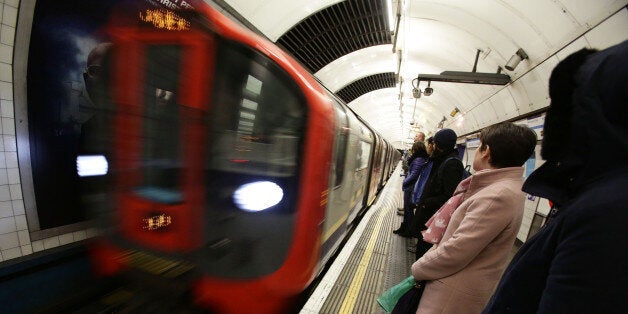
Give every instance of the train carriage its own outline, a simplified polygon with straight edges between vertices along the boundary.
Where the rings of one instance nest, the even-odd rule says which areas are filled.
[[[287,310],[301,291],[307,287],[336,249],[354,220],[373,200],[382,180],[384,164],[398,159],[388,159],[383,140],[349,109],[326,90],[296,62],[273,44],[236,25],[207,5],[192,11],[171,11],[133,6],[114,18],[108,30],[114,44],[108,56],[110,106],[113,110],[111,151],[103,154],[110,157],[112,211],[109,216],[109,224],[93,248],[93,260],[103,274],[132,273],[159,280],[184,282],[194,301],[213,311],[224,313],[258,312],[275,313]],[[248,302],[233,302],[245,297]]]

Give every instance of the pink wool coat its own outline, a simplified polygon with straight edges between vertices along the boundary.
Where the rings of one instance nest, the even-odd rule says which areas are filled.
[[[416,280],[429,280],[416,313],[480,313],[488,301],[506,266],[507,259],[521,224],[524,204],[524,194],[521,190],[523,167],[510,167],[480,172],[472,176],[471,182],[462,202],[455,211],[440,243],[435,245],[421,258],[412,265],[412,274]]]

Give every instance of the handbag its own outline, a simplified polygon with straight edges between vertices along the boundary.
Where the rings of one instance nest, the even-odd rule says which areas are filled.
[[[415,281],[412,275],[391,288],[384,292],[377,300],[378,304],[388,313],[392,311],[400,298],[415,285]]]
[[[410,289],[403,295],[399,299],[391,313],[394,314],[413,314],[417,311],[420,300],[425,288],[425,281],[418,281],[420,282],[415,282],[411,289]]]
[[[413,276],[409,276],[398,284],[384,292],[377,300],[378,304],[388,313],[406,313],[405,311],[410,311],[408,313],[414,313],[418,307],[418,302],[425,286],[422,281],[420,284],[415,281]],[[410,307],[415,301],[411,300],[416,297],[416,303],[414,306],[414,310]]]

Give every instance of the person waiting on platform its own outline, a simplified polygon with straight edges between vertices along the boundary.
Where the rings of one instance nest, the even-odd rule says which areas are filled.
[[[412,197],[411,201],[414,208],[418,204],[424,189],[426,183],[430,173],[432,165],[431,161],[428,160],[428,164],[427,164],[422,168],[418,178],[413,188]],[[434,150],[434,141],[432,136],[426,140],[426,151],[429,157],[433,156]],[[418,231],[417,229],[415,237],[418,237]]]
[[[404,151],[402,158],[402,172],[401,176],[406,176],[408,175],[409,167],[409,160],[411,156],[411,149],[409,149]],[[425,135],[423,132],[419,132],[415,135],[413,143],[422,142],[426,141],[425,140]],[[397,210],[397,214],[400,215],[404,215],[404,211],[405,205],[404,203],[404,208],[398,208]]]
[[[419,239],[417,243],[415,253],[416,259],[420,258],[433,244],[422,241],[418,232],[424,229],[424,225],[428,220],[452,195],[456,187],[461,180],[464,169],[462,163],[458,157],[458,152],[455,147],[457,136],[453,130],[449,129],[441,129],[433,136],[434,144],[434,151],[429,159],[431,162],[431,169],[415,211],[415,215],[411,225],[412,231]]]
[[[407,175],[407,174],[409,170],[409,160],[411,156],[411,149],[409,149],[404,151],[402,159],[402,165],[403,175]],[[422,132],[418,132],[415,136],[413,142],[413,144],[417,142],[424,142],[425,140],[425,134]]]
[[[583,49],[567,57],[553,69],[549,82],[550,106],[546,114],[541,155],[546,162],[531,174],[524,184],[523,191],[552,200],[554,204],[549,221],[521,247],[506,270],[484,313],[626,313],[626,304],[628,276],[628,252],[626,248],[628,209],[628,40],[601,51]]]
[[[427,223],[427,229],[422,232],[424,241],[434,244],[431,249],[412,265],[412,274],[416,280],[427,282],[416,313],[480,313],[488,301],[506,265],[508,254],[511,250],[522,221],[525,196],[521,191],[524,162],[533,154],[537,139],[536,134],[530,128],[507,122],[502,122],[482,130],[480,136],[480,144],[473,161],[474,174],[460,182],[452,196]]]
[[[414,215],[414,211],[412,201],[412,195],[415,184],[421,173],[423,168],[428,163],[428,155],[425,144],[421,141],[416,141],[411,148],[411,155],[409,159],[409,170],[407,175],[403,182],[402,187],[404,194],[404,212],[403,221],[398,229],[392,232],[404,237],[410,237],[409,226]]]
[[[415,144],[417,142],[424,142],[425,140],[425,134],[423,132],[419,132],[415,135],[414,140]]]

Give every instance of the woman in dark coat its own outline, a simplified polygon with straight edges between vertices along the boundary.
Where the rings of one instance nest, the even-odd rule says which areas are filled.
[[[464,168],[460,159],[458,159],[458,151],[455,147],[457,136],[453,130],[449,129],[441,129],[434,136],[434,151],[432,155],[429,159],[431,162],[431,170],[417,205],[416,213],[411,224],[412,232],[413,236],[419,238],[416,247],[415,254],[417,260],[433,245],[422,240],[419,232],[426,229],[425,224],[446,201],[451,197],[457,186],[461,181]]]
[[[414,215],[414,210],[412,202],[412,194],[414,186],[423,168],[428,160],[428,155],[425,144],[422,142],[418,141],[413,144],[411,151],[412,153],[409,159],[409,168],[408,173],[402,184],[402,189],[404,193],[404,215],[402,224],[398,229],[393,231],[393,233],[406,237],[410,237],[409,231],[409,227]]]
[[[626,302],[628,278],[628,252],[626,248],[628,209],[628,40],[620,44],[600,52],[584,49],[568,57],[557,65],[550,78],[550,90],[551,104],[546,116],[541,154],[546,162],[529,176],[523,187],[525,192],[552,200],[554,205],[550,221],[520,248],[507,269],[484,313],[626,313]]]

